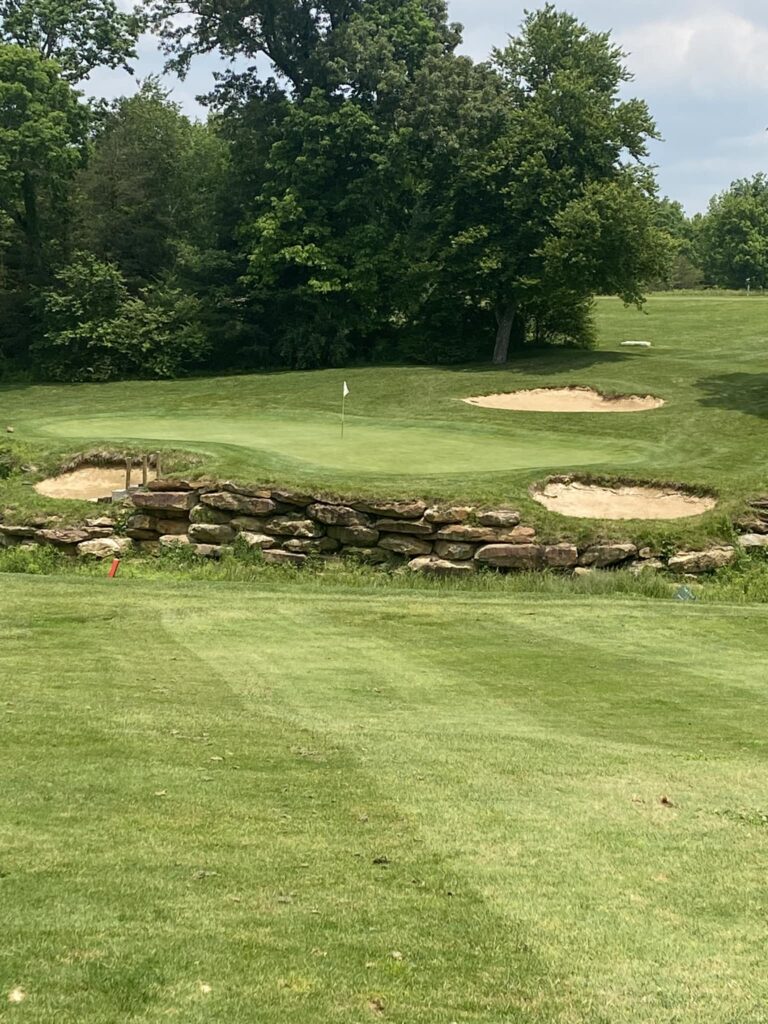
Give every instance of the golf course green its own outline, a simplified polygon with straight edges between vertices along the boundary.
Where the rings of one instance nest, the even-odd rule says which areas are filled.
[[[349,589],[310,581],[267,585],[5,576],[1,611],[0,884],[4,927],[0,993],[22,992],[23,1002],[0,1010],[0,1017],[44,1024],[230,1020],[296,1024],[300,1021],[494,1024],[593,1021],[614,1024],[727,1024],[759,1021],[768,995],[764,961],[768,700],[768,608],[572,597],[566,600],[472,592]]]
[[[768,307],[761,296],[667,294],[652,296],[644,312],[624,308],[618,300],[600,300],[597,305],[599,347],[594,351],[551,350],[514,361],[506,368],[378,367],[98,385],[7,386],[0,389],[0,417],[14,429],[13,442],[28,448],[31,460],[49,470],[79,450],[127,443],[137,450],[171,447],[195,453],[198,469],[250,481],[279,482],[345,493],[395,493],[519,502],[540,517],[543,513],[527,499],[529,485],[549,473],[582,472],[681,483],[717,492],[719,509],[703,520],[707,530],[768,483],[768,370]],[[665,400],[664,408],[632,414],[585,414],[514,412],[473,407],[462,401],[466,396],[567,384],[588,385],[609,394],[653,394]],[[339,436],[342,381],[349,382],[345,436]],[[23,504],[24,494],[0,482],[0,500]],[[652,342],[650,349],[625,348],[620,342],[639,338]]]

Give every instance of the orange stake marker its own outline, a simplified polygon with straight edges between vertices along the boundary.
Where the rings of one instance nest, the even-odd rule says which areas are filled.
[[[118,571],[120,564],[120,558],[115,558],[112,562],[109,570],[108,577],[110,579],[115,577]]]

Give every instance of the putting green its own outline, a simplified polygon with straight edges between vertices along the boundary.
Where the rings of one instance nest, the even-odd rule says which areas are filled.
[[[326,470],[352,470],[359,473],[428,475],[590,465],[618,460],[634,462],[646,454],[642,442],[609,443],[605,440],[592,442],[551,430],[519,429],[511,436],[462,425],[460,429],[448,423],[433,425],[388,424],[358,417],[348,419],[343,441],[337,417],[304,415],[300,420],[268,415],[224,419],[200,416],[149,416],[121,414],[80,419],[67,419],[40,425],[44,433],[91,442],[98,441],[161,442],[208,451],[216,446],[233,446],[258,454],[261,465],[271,461],[296,468],[319,467]]]

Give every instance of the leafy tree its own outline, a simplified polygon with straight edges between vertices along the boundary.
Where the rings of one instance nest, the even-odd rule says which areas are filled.
[[[34,348],[34,353],[46,375],[53,379],[65,381],[102,381],[126,376],[149,377],[174,377],[200,360],[206,351],[206,339],[199,322],[199,304],[196,299],[171,288],[148,289],[137,296],[131,296],[117,267],[99,260],[89,254],[79,253],[59,272],[53,285],[42,293],[41,303],[44,331]]]
[[[130,12],[121,11],[115,0],[0,0],[0,41],[12,43],[37,52],[46,60],[57,59],[63,77],[70,82],[78,82],[86,78],[96,67],[123,68],[131,72],[130,60],[136,57],[136,41],[146,19],[138,7]]]
[[[184,20],[179,22],[176,0],[152,0],[153,21],[172,56],[171,66],[184,75],[195,55],[215,50],[228,57],[255,60],[266,57],[280,85],[299,100],[318,89],[327,94],[338,94],[347,87],[356,95],[371,95],[386,83],[393,69],[400,67],[400,74],[412,73],[428,51],[438,48],[450,53],[459,41],[458,26],[448,25],[445,0],[319,0],[315,4],[300,0],[247,0],[236,6],[225,0],[188,0]],[[232,89],[241,95],[258,91],[259,78],[234,70],[219,74],[226,91]],[[396,82],[397,74],[387,83],[390,89]]]
[[[654,282],[653,286],[654,290],[680,289],[693,289],[702,285],[704,278],[697,243],[700,215],[688,219],[682,204],[665,196],[657,202],[657,225],[673,239],[674,251],[668,277]]]
[[[100,131],[94,140],[89,164],[79,177],[76,240],[79,247],[91,251],[101,259],[116,264],[134,290],[175,269],[179,245],[184,241],[205,247],[213,245],[216,198],[226,154],[224,146],[205,126],[192,124],[168,98],[156,79],[147,79],[136,95],[118,100],[106,114]]]
[[[758,174],[750,179],[742,179],[734,182],[728,190],[713,198],[700,227],[698,245],[707,278],[716,285],[732,288],[745,288],[749,280],[752,287],[766,287],[768,283],[768,175]]]
[[[0,329],[6,357],[23,355],[32,329],[29,302],[32,290],[44,282],[63,249],[69,216],[69,199],[72,181],[84,158],[88,113],[69,84],[62,79],[57,64],[17,45],[0,44]]]
[[[426,215],[429,261],[437,291],[449,302],[483,308],[496,317],[495,363],[505,363],[510,347],[519,348],[535,331],[533,321],[552,303],[568,303],[576,311],[594,291],[616,293],[626,301],[640,302],[642,287],[660,274],[668,257],[667,235],[654,225],[653,174],[637,170],[656,131],[644,102],[618,99],[620,86],[629,79],[620,52],[606,35],[591,33],[576,19],[549,6],[526,17],[521,35],[493,55],[492,68],[443,62],[430,66],[416,106],[414,126],[428,141],[425,175],[430,184]]]

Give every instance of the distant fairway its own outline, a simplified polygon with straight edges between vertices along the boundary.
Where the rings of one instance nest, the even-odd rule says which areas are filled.
[[[768,998],[765,953],[768,760],[768,609],[574,597],[564,600],[467,592],[346,589],[330,582],[251,584],[3,577],[0,613],[0,774],[1,1018],[40,1024],[148,1024],[161,1021],[291,1024],[358,1024],[379,1018],[399,1024],[681,1024],[759,1024]],[[6,994],[18,986],[28,995],[22,1006],[6,1008]]]
[[[599,350],[592,352],[557,350],[512,361],[507,368],[378,367],[98,385],[0,387],[0,422],[14,426],[14,441],[29,447],[30,460],[50,468],[79,449],[125,442],[140,450],[168,447],[196,452],[200,471],[256,482],[273,482],[341,493],[421,494],[432,497],[514,502],[555,529],[561,520],[529,501],[528,486],[546,475],[570,470],[686,484],[718,492],[718,508],[700,521],[686,520],[682,528],[721,533],[727,516],[750,495],[768,490],[768,300],[755,296],[669,294],[652,297],[644,314],[624,307],[616,300],[598,301]],[[569,384],[589,385],[609,394],[657,395],[665,407],[631,415],[520,412],[474,407],[462,401],[467,396]],[[28,490],[0,482],[0,500],[19,505],[33,501]],[[340,439],[339,413],[342,381],[349,381],[346,437]],[[652,349],[622,349],[621,340],[640,338],[651,340]]]

